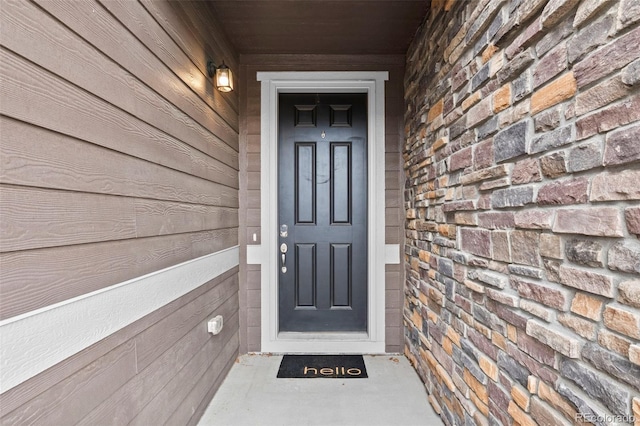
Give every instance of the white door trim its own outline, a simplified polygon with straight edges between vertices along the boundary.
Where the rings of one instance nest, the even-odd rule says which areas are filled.
[[[248,262],[261,264],[261,351],[277,353],[385,353],[385,266],[388,249],[385,245],[385,152],[385,108],[384,83],[388,78],[388,72],[257,72],[257,79],[261,84],[261,246],[248,246]],[[278,333],[278,231],[278,177],[277,173],[278,155],[277,149],[278,93],[294,93],[348,93],[359,92],[368,94],[368,277],[368,333]],[[394,244],[396,252],[400,248]]]

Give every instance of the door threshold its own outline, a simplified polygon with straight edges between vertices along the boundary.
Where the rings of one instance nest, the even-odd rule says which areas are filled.
[[[325,341],[329,340],[334,341],[369,341],[369,334],[366,332],[279,332],[277,336],[278,340],[312,341],[319,341],[317,340]]]
[[[385,353],[385,348],[384,341],[380,342],[372,340],[368,332],[321,332],[317,333],[301,332],[281,332],[276,335],[273,340],[263,343],[262,352],[266,353],[333,354],[381,354]]]

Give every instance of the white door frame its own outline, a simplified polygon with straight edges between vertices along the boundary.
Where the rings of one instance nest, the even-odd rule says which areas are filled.
[[[257,80],[261,82],[261,244],[247,246],[247,263],[261,265],[261,352],[278,353],[385,353],[385,263],[399,263],[399,245],[385,245],[385,100],[384,83],[388,78],[388,71],[377,72],[257,72]],[[368,304],[368,331],[359,333],[278,333],[278,149],[278,93],[306,93],[350,93],[359,92],[368,94]]]

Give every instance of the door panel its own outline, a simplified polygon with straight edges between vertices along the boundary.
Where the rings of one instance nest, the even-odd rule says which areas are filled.
[[[315,307],[316,285],[316,244],[296,244],[295,257],[296,266],[295,264],[296,278],[295,286],[296,296],[296,308],[303,307]]]
[[[315,155],[315,143],[304,143],[296,142],[296,157],[295,161],[296,171],[295,183],[296,215],[296,224],[315,224],[316,200],[316,192],[315,169],[316,160]]]
[[[332,307],[351,307],[352,280],[351,267],[351,244],[331,244],[331,291]]]
[[[331,224],[351,224],[351,219],[350,213],[351,207],[351,144],[349,143],[331,143],[331,163],[330,167],[331,173]]]
[[[281,268],[279,275],[279,331],[301,331],[312,332],[335,331],[367,331],[367,135],[366,94],[281,94],[279,101],[279,162],[278,167],[279,189],[279,224],[288,226],[287,236],[280,236],[279,243],[288,247],[285,257],[286,268]]]

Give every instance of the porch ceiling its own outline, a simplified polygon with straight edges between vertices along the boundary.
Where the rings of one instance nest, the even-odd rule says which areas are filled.
[[[251,1],[239,0],[210,0],[209,4],[213,9],[225,32],[240,54],[404,54],[427,10],[430,2],[426,0],[266,0]]]

